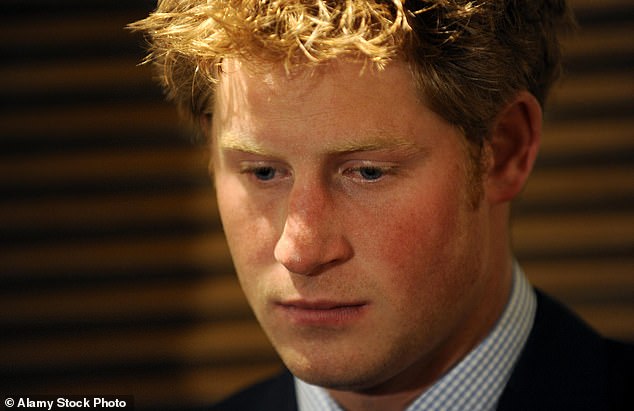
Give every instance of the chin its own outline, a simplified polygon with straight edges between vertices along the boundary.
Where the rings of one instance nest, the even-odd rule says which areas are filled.
[[[329,389],[348,391],[361,391],[370,389],[382,383],[385,376],[385,372],[374,367],[369,367],[356,361],[343,360],[337,360],[331,357],[331,361],[321,362],[308,360],[305,358],[299,361],[285,360],[284,362],[293,375],[307,383]]]

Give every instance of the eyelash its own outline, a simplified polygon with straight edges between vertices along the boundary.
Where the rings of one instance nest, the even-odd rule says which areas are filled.
[[[362,166],[354,167],[344,170],[344,174],[351,173],[356,173],[364,182],[373,183],[382,180],[387,175],[394,174],[395,170],[395,167],[387,166],[383,166],[370,165],[366,166]],[[373,178],[368,178],[368,176],[363,176],[364,171],[370,171],[373,173],[379,172],[381,174],[377,177]]]
[[[241,169],[240,172],[242,174],[248,175],[254,178],[260,182],[266,183],[266,182],[270,181],[275,178],[278,173],[279,175],[280,169],[273,166],[246,166]],[[268,178],[259,178],[257,174],[261,172],[267,172],[273,174]]]
[[[344,175],[356,174],[356,177],[366,183],[374,183],[383,179],[388,175],[394,175],[397,167],[391,166],[386,166],[368,165],[341,169],[341,173]],[[246,166],[240,169],[240,174],[248,175],[256,180],[260,183],[266,184],[275,179],[280,173],[289,175],[289,172],[284,173],[284,169],[278,168],[274,166],[268,166],[264,165],[260,166],[255,165],[253,166]],[[363,176],[363,173],[368,171],[381,174],[375,177]],[[261,179],[257,174],[262,172],[265,172],[271,175]]]

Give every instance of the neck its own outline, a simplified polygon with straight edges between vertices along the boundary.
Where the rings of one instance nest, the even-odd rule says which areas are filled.
[[[470,330],[468,326],[460,330],[470,335],[465,339],[460,339],[458,344],[448,341],[429,356],[425,363],[418,363],[408,369],[398,376],[379,385],[366,390],[350,391],[328,390],[333,399],[348,411],[403,411],[420,396],[457,364],[489,334],[502,314],[510,296],[512,284],[512,261],[510,257],[495,268],[504,274],[496,289],[490,289],[496,304],[491,305],[488,312],[478,312],[480,328]]]
[[[419,388],[415,390],[402,392],[378,395],[367,394],[347,391],[341,391],[329,390],[330,395],[347,410],[352,411],[400,411],[404,410],[417,398],[423,393],[424,389]]]

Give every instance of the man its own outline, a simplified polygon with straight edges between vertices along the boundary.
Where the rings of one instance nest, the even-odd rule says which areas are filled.
[[[614,409],[625,406],[625,389],[631,387],[632,349],[601,338],[563,308],[529,286],[509,247],[509,202],[520,192],[532,169],[540,141],[543,102],[560,66],[555,30],[569,19],[563,1],[356,1],[163,1],[149,18],[133,25],[149,34],[152,47],[150,58],[156,63],[169,97],[200,124],[211,145],[211,165],[222,221],[242,288],[259,322],[290,371],[232,397],[213,409],[296,410],[545,410]]]

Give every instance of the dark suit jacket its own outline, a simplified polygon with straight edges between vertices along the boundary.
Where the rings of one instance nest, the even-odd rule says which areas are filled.
[[[534,325],[528,340],[500,399],[498,411],[534,411],[625,410],[634,411],[634,346],[616,342],[602,338],[567,309],[538,291],[537,296],[538,307]],[[291,374],[287,371],[236,394],[212,408],[213,411],[238,411],[245,410],[268,411],[297,411],[293,379]]]

